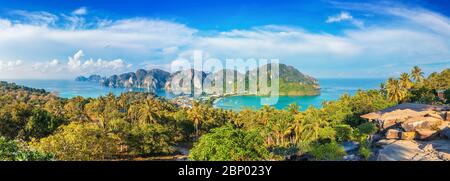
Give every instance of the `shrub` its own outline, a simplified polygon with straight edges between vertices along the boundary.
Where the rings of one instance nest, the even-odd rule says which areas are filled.
[[[128,143],[130,151],[133,154],[147,156],[145,155],[158,154],[165,154],[172,153],[174,150],[171,145],[173,145],[173,135],[174,135],[170,129],[164,126],[157,124],[138,124],[133,126],[128,137]]]
[[[51,160],[53,159],[53,155],[44,153],[31,149],[24,143],[19,141],[13,140],[8,140],[3,137],[0,137],[0,160],[3,161],[42,161]]]
[[[258,160],[267,160],[270,156],[268,150],[264,147],[264,143],[261,137],[258,132],[252,131],[248,132],[241,129],[235,128],[231,125],[228,125],[213,129],[211,132],[202,136],[190,152],[189,158],[192,160],[221,161],[243,161],[247,160],[251,161]]]
[[[344,124],[342,125],[337,125],[335,129],[336,131],[336,140],[339,142],[348,141],[346,140],[351,140],[353,137],[353,129],[350,125],[346,125]]]
[[[57,160],[102,160],[110,158],[117,154],[118,146],[114,138],[115,136],[107,133],[96,124],[88,123],[77,123],[73,122],[69,124],[61,127],[56,132],[56,133],[39,141],[33,140],[32,145],[39,150],[48,153],[54,153]]]
[[[359,150],[358,151],[361,156],[366,160],[370,159],[369,158],[372,154],[371,150],[369,150],[371,149],[365,146],[360,146]]]
[[[329,142],[331,143],[321,144],[317,144],[312,148],[311,153],[315,158],[317,160],[342,160],[343,156],[347,155],[344,149],[344,148],[335,142]]]

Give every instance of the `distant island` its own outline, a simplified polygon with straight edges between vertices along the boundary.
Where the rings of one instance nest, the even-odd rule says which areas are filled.
[[[206,79],[217,78],[214,80],[220,80],[221,77],[224,81],[225,87],[236,89],[237,81],[245,81],[245,85],[248,85],[249,77],[256,77],[258,70],[270,70],[270,68],[264,66],[270,65],[268,64],[256,69],[248,71],[245,74],[232,70],[225,69],[211,73],[191,69],[170,73],[166,71],[158,69],[147,70],[139,69],[135,72],[129,72],[118,75],[114,75],[107,77],[103,77],[99,75],[91,75],[87,77],[83,76],[79,76],[74,80],[84,82],[93,82],[98,83],[102,86],[118,88],[144,88],[150,91],[164,90],[168,91],[172,90],[172,81],[177,78],[177,75],[181,75],[188,76],[194,90],[202,90],[202,84]],[[320,86],[318,80],[313,77],[304,74],[294,67],[283,64],[279,64],[279,95],[298,96],[310,96],[320,94]],[[225,77],[230,74],[234,74],[234,81],[225,81]],[[253,94],[247,91],[242,95]]]

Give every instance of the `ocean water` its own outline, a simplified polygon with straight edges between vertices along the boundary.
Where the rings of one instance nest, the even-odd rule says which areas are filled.
[[[342,94],[347,93],[351,95],[355,94],[357,90],[366,90],[379,88],[380,83],[384,82],[384,79],[318,79],[321,87],[321,94],[317,96],[280,96],[277,103],[273,106],[278,109],[282,109],[292,103],[297,103],[301,108],[303,110],[310,106],[321,107],[321,103],[326,100],[337,100]],[[24,85],[28,87],[44,89],[50,92],[57,93],[60,97],[71,98],[76,96],[89,97],[97,97],[105,95],[111,92],[116,95],[119,95],[124,92],[135,91],[145,91],[145,89],[116,88],[102,87],[98,83],[86,82],[79,82],[72,80],[5,80],[3,81],[13,82],[19,85]],[[247,108],[258,109],[262,107],[261,102],[261,97],[255,96],[232,96],[222,98],[216,101],[215,107],[232,110],[240,110],[247,107]],[[171,98],[174,96],[164,92],[156,92],[157,95]]]
[[[286,108],[289,104],[296,103],[303,110],[307,109],[310,106],[320,108],[323,101],[336,100],[342,95],[346,93],[353,95],[359,90],[378,89],[381,83],[385,82],[385,79],[319,79],[319,83],[321,87],[321,94],[316,96],[280,96],[277,103],[273,106],[277,109],[282,109]],[[232,110],[240,110],[244,108],[259,109],[264,106],[261,103],[261,97],[257,96],[231,96],[229,97],[222,98],[216,101],[215,107],[220,108]]]
[[[11,82],[33,88],[45,89],[47,91],[55,93],[59,96],[65,98],[72,98],[78,96],[86,97],[90,97],[94,98],[112,93],[116,95],[120,95],[121,93],[133,91],[143,92],[147,89],[137,88],[113,88],[101,86],[97,83],[91,82],[82,82],[71,80],[1,80],[4,81]],[[172,98],[173,96],[168,93],[164,92],[157,92],[156,95]]]

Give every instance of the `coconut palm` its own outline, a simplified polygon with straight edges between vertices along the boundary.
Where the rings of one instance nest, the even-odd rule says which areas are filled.
[[[417,66],[414,66],[412,71],[411,72],[411,76],[414,80],[417,84],[417,82],[421,82],[424,78],[424,74],[421,69]]]
[[[288,109],[289,112],[293,114],[298,114],[299,113],[299,109],[300,109],[298,105],[295,103],[291,103],[293,104],[289,104]]]
[[[193,121],[195,132],[195,136],[197,139],[200,135],[200,131],[202,124],[204,120],[204,116],[203,118],[204,112],[201,106],[198,102],[193,102],[192,107],[192,108],[188,110],[188,117]]]
[[[381,83],[380,86],[380,90],[383,95],[387,95],[386,84],[385,83]]]
[[[302,127],[302,136],[301,136],[303,141],[313,141],[319,139],[320,135],[320,130],[324,127],[328,125],[328,122],[321,118],[320,111],[310,107],[305,112],[301,127]]]
[[[303,120],[303,114],[297,114],[294,116],[293,131],[295,135],[294,142],[297,143],[300,141],[302,132],[303,130],[302,122]]]
[[[413,86],[413,82],[410,80],[410,76],[406,73],[402,73],[400,77],[399,83],[401,87],[406,88],[404,89],[409,89]]]
[[[406,99],[407,95],[407,90],[403,88],[400,84],[399,80],[391,78],[389,78],[387,82],[386,89],[388,97],[389,100],[391,101],[398,102],[396,103],[402,102]]]
[[[156,124],[160,118],[160,117],[157,113],[158,110],[155,109],[155,105],[153,101],[151,99],[147,99],[141,104],[141,108],[139,110],[139,119],[141,123],[147,123]]]

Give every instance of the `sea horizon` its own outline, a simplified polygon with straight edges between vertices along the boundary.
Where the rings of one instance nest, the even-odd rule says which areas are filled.
[[[270,105],[278,109],[285,109],[289,104],[296,103],[300,108],[300,110],[306,110],[310,105],[319,109],[324,101],[331,101],[339,99],[344,94],[354,95],[359,90],[378,89],[380,84],[384,82],[387,79],[379,78],[317,78],[318,81],[321,88],[319,95],[307,96],[279,96],[279,99],[275,105]],[[65,98],[72,98],[78,96],[86,98],[95,98],[112,93],[117,96],[126,92],[149,92],[148,90],[141,88],[115,88],[102,86],[98,83],[90,82],[83,82],[67,79],[0,79],[0,80],[14,83],[32,88],[43,89],[49,92],[54,92],[59,96]],[[229,110],[239,111],[245,108],[255,109],[259,109],[263,106],[260,100],[262,96],[248,95],[233,95],[218,98],[214,103],[214,107]],[[170,99],[179,96],[174,96],[165,91],[159,91],[155,93],[158,96]]]

